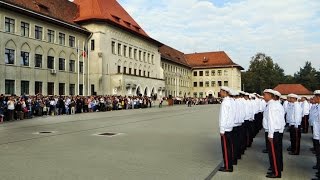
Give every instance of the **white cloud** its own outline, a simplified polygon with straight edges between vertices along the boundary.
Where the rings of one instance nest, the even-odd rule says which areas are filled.
[[[247,68],[251,57],[258,52],[264,52],[273,58],[288,74],[292,74],[298,70],[300,66],[303,66],[306,60],[311,61],[316,68],[320,70],[320,62],[317,53],[320,47],[320,31],[319,27],[320,17],[320,1],[316,0],[290,0],[285,1],[271,0],[267,1],[259,0],[245,0],[227,3],[223,6],[215,6],[214,3],[208,0],[173,0],[169,1],[163,0],[120,0],[120,2],[125,8],[145,30],[150,36],[181,51],[188,53],[206,51],[225,50],[235,62]]]

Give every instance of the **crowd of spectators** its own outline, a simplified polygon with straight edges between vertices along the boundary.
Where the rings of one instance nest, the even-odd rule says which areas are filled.
[[[154,97],[140,96],[44,96],[40,94],[33,96],[29,96],[25,95],[19,96],[14,95],[8,96],[0,95],[0,121],[8,121],[28,119],[38,116],[47,116],[70,115],[82,113],[99,112],[133,109],[150,108],[154,106],[155,99]],[[173,98],[174,104],[202,105],[203,104],[213,104],[212,99],[204,98]],[[164,99],[159,99],[159,107],[162,107],[163,102],[167,100],[167,98],[162,98]]]

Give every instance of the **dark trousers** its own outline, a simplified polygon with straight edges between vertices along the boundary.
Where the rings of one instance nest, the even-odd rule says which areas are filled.
[[[292,147],[292,152],[295,154],[299,154],[300,152],[300,148],[301,132],[301,128],[300,126],[297,128],[293,127],[292,130],[292,140],[291,145],[292,143],[291,149]]]
[[[268,150],[268,132],[265,132],[265,144],[266,148],[264,149]]]
[[[239,126],[233,128],[233,147],[234,145],[233,151],[234,157],[233,159],[236,164],[237,162],[238,161],[236,160],[241,159],[241,127]]]
[[[244,153],[246,149],[246,130],[244,122],[240,127],[240,142],[241,154],[245,154]]]
[[[230,132],[225,132],[225,134],[221,136],[221,143],[223,156],[224,164],[225,169],[229,170],[233,169],[232,152],[232,133]]]
[[[282,163],[281,156],[281,136],[279,132],[275,132],[272,141],[269,141],[268,139],[268,146],[269,160],[271,161],[270,165],[271,163],[272,172],[277,176],[281,176],[281,161]]]
[[[304,133],[308,133],[309,125],[309,115],[304,115],[306,116],[302,117],[302,123],[301,121],[302,131]]]
[[[282,172],[283,170],[283,133],[279,133],[280,137],[280,151],[279,149],[280,153],[280,168]]]

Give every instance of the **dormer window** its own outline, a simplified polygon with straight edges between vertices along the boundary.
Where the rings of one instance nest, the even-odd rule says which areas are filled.
[[[131,27],[131,23],[130,23],[126,21],[123,22],[129,27]]]
[[[115,21],[120,22],[120,19],[122,19],[116,16],[112,15],[112,17],[113,17]]]
[[[39,8],[40,12],[43,12],[48,13],[49,12],[49,8],[46,6],[42,4],[37,4],[37,5]]]
[[[208,62],[208,58],[206,57],[204,57],[203,60],[204,63]]]

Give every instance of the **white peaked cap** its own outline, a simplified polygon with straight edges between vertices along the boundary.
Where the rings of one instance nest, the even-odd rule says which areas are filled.
[[[232,91],[229,87],[223,86],[221,86],[220,89],[227,92],[231,94],[231,90]]]
[[[320,95],[320,90],[315,90],[314,93],[314,95]]]
[[[239,92],[236,90],[231,90],[231,91],[230,95],[235,96],[239,96]]]
[[[273,94],[275,93],[274,90],[270,89],[266,89],[262,92],[264,93],[268,93]]]
[[[281,97],[281,93],[275,90],[272,91],[274,91],[274,95],[280,97]]]
[[[299,96],[295,94],[289,94],[287,97],[299,99]]]

